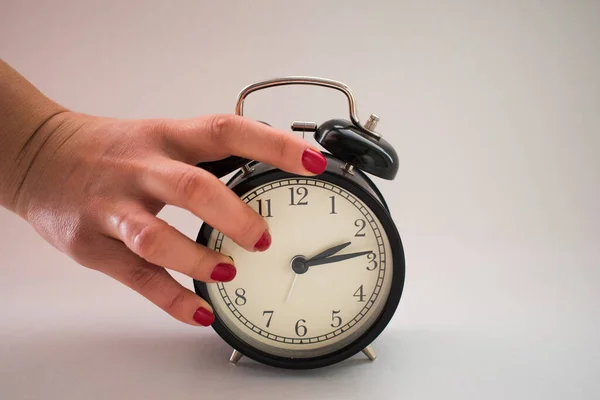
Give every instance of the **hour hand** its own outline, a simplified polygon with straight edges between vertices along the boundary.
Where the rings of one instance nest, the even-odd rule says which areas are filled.
[[[372,251],[362,251],[364,252],[359,252],[340,255],[324,258],[314,259],[310,259],[306,261],[306,267],[308,267],[325,264],[337,262],[365,255],[372,253]]]

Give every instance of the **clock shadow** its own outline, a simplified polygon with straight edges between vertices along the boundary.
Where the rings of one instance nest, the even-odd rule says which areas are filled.
[[[194,327],[179,327],[171,330],[150,331],[68,331],[58,330],[53,332],[33,333],[4,340],[0,347],[3,361],[0,365],[0,380],[4,393],[16,395],[8,398],[95,398],[106,394],[115,395],[127,393],[128,398],[188,398],[199,393],[210,394],[212,399],[229,398],[245,393],[250,386],[256,391],[275,395],[287,387],[301,388],[308,384],[315,385],[314,390],[326,390],[332,381],[345,381],[344,390],[357,390],[368,379],[375,379],[379,369],[379,360],[371,361],[361,353],[339,363],[327,367],[309,370],[285,370],[264,365],[244,357],[235,365],[229,362],[232,349],[215,332]]]

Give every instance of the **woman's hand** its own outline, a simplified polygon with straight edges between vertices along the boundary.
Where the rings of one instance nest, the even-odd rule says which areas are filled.
[[[327,164],[323,156],[305,141],[294,135],[242,117],[230,115],[209,116],[186,120],[124,120],[101,118],[63,110],[47,120],[28,143],[44,143],[39,146],[24,146],[22,152],[32,161],[13,193],[11,208],[29,222],[47,241],[82,265],[106,274],[135,290],[178,320],[195,325],[210,325],[214,319],[211,308],[205,301],[173,279],[167,270],[177,271],[204,282],[231,281],[236,273],[234,262],[229,257],[199,245],[157,217],[157,213],[167,204],[186,209],[223,233],[248,251],[265,251],[271,243],[267,222],[212,174],[195,166],[199,162],[212,161],[233,155],[264,162],[295,174],[310,175],[321,173]]]

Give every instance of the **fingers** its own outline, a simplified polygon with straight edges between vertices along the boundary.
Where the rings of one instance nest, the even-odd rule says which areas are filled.
[[[210,326],[214,321],[214,316],[212,308],[206,301],[180,284],[164,269],[138,257],[130,251],[119,241],[106,238],[114,243],[108,245],[112,248],[110,252],[112,254],[109,260],[104,259],[101,265],[91,265],[96,269],[117,280],[140,294],[174,318],[187,324],[201,326]]]
[[[182,273],[194,279],[206,282],[225,282],[230,281],[236,276],[236,269],[233,264],[233,260],[225,255],[200,245],[193,241],[165,222],[143,209],[132,204],[117,206],[106,222],[105,230],[109,236],[121,241],[135,254],[150,263]]]
[[[271,240],[266,221],[247,204],[243,201],[220,180],[205,170],[166,158],[154,163],[146,169],[139,183],[145,194],[166,203],[188,210],[248,251],[264,251],[270,246]]]
[[[326,167],[327,161],[320,152],[307,141],[289,132],[273,128],[263,123],[235,115],[215,115],[201,117],[180,122],[174,121],[173,134],[170,139],[174,141],[173,146],[179,149],[185,156],[186,162],[195,164],[200,161],[197,156],[208,154],[219,154],[221,158],[232,155],[263,162],[288,172],[303,175],[313,175],[322,173]]]

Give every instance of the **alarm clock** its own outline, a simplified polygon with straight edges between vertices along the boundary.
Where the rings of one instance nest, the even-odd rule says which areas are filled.
[[[210,283],[194,280],[194,290],[213,307],[215,318],[212,327],[221,338],[234,349],[229,362],[236,363],[244,356],[269,366],[288,369],[308,369],[329,366],[362,352],[372,361],[376,358],[372,343],[383,331],[398,307],[405,281],[405,257],[401,238],[386,201],[369,175],[388,180],[394,179],[398,170],[398,157],[393,147],[374,130],[379,118],[373,114],[363,126],[358,119],[354,95],[347,85],[333,80],[311,77],[285,77],[258,82],[244,88],[237,97],[236,114],[243,115],[243,103],[249,94],[258,90],[283,85],[316,85],[341,91],[348,99],[350,119],[332,119],[321,124],[295,121],[291,125],[291,131],[312,132],[327,160],[327,170],[316,176],[301,176],[292,174],[263,163],[236,157],[197,165],[221,177],[238,170],[227,183],[228,187],[265,219],[274,240],[267,252],[248,252],[208,224],[202,223],[195,242],[234,258],[238,273],[232,282]]]

